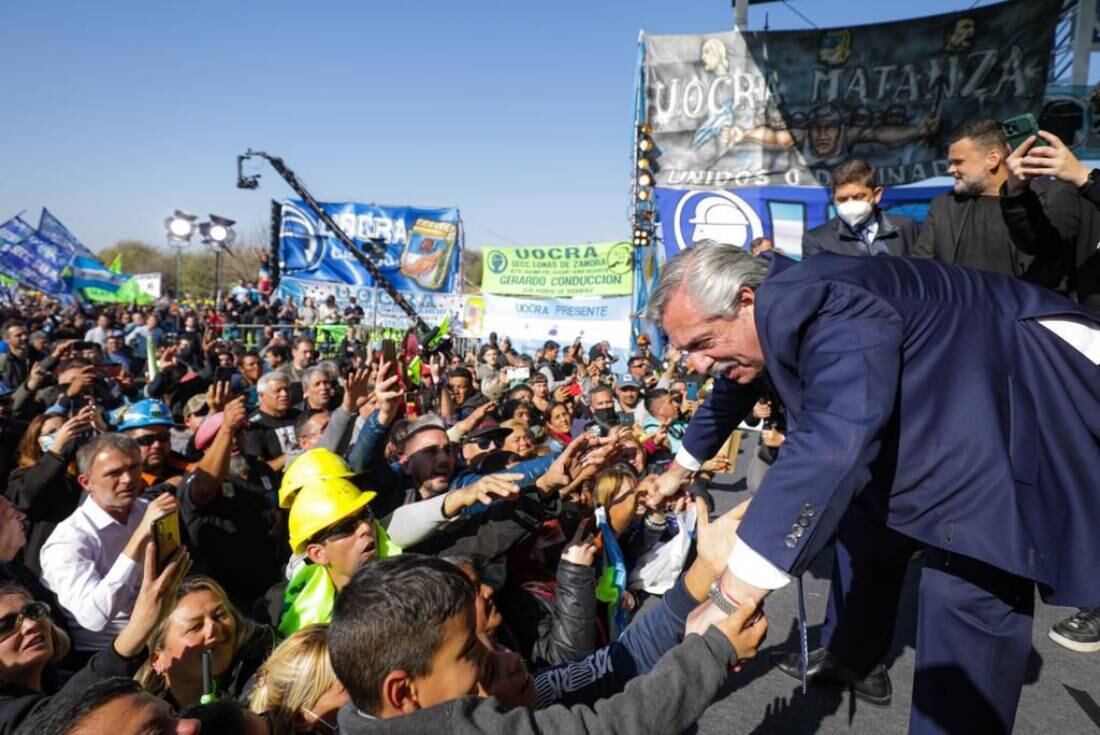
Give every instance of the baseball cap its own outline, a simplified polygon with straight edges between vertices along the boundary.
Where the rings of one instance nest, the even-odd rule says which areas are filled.
[[[486,424],[470,432],[463,437],[463,443],[468,443],[486,441],[490,441],[499,444],[512,433],[512,429],[495,424]]]
[[[626,389],[641,390],[641,382],[633,375],[628,373],[620,377],[620,379],[616,387],[618,389]]]
[[[207,416],[199,427],[195,434],[194,441],[196,450],[203,451],[210,445],[223,424],[224,415],[223,411]]]
[[[204,394],[196,394],[187,400],[183,412],[184,418],[197,415],[204,415],[209,411],[209,407],[206,402],[206,398]]]
[[[440,416],[433,414],[426,414],[408,423],[404,436],[403,441],[407,441],[409,437],[421,431],[431,429],[435,429],[446,432],[446,427]]]

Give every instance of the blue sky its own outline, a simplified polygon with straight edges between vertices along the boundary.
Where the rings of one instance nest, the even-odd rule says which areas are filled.
[[[710,33],[733,25],[728,0],[565,0],[551,4],[526,1],[284,2],[181,1],[80,3],[40,0],[6,4],[0,19],[4,113],[0,128],[0,219],[26,208],[34,221],[45,204],[94,250],[131,238],[163,243],[163,220],[175,208],[234,217],[246,233],[267,218],[268,200],[290,195],[281,179],[266,167],[258,192],[235,189],[235,156],[251,146],[281,155],[322,200],[351,200],[461,207],[470,245],[608,241],[630,236],[627,221],[631,111],[637,33]],[[791,0],[817,26],[867,23],[968,8],[972,0],[860,3],[843,0]],[[810,27],[784,4],[770,3],[750,10],[750,27],[781,29]]]

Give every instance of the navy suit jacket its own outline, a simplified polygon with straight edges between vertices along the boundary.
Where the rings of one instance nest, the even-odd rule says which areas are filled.
[[[754,315],[770,381],[788,411],[788,437],[738,531],[743,541],[782,570],[799,575],[831,537],[850,503],[858,502],[888,526],[923,543],[969,556],[1038,582],[1044,597],[1055,604],[1100,605],[1100,479],[1100,367],[1033,319],[1057,315],[1100,326],[1100,317],[1051,292],[1002,276],[921,259],[848,257],[824,253],[797,264],[777,255],[757,294]],[[683,445],[695,458],[709,458],[752,405],[760,388],[720,380],[689,426]]]
[[[802,257],[804,258],[824,252],[832,252],[836,254],[858,256],[865,254],[865,246],[860,239],[845,222],[838,217],[834,218],[804,233],[802,243]],[[889,255],[900,256],[912,255],[918,238],[918,228],[916,222],[909,217],[893,214],[887,216],[884,212],[878,211],[875,216],[879,219],[875,239],[876,245],[884,247]]]

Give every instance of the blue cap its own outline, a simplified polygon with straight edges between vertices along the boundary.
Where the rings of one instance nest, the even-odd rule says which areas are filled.
[[[127,407],[122,414],[119,421],[118,431],[156,426],[174,426],[170,408],[162,401],[155,399],[143,399]]]
[[[641,382],[633,374],[627,373],[620,377],[620,379],[616,387],[619,388],[632,388],[636,390],[641,390]]]

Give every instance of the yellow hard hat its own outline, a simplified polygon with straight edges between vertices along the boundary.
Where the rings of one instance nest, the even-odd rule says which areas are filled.
[[[347,478],[355,475],[342,457],[328,449],[322,448],[314,448],[305,452],[291,462],[285,471],[279,490],[279,507],[290,508],[296,494],[309,480],[331,478]]]
[[[295,554],[303,554],[308,540],[324,529],[356,513],[377,496],[374,491],[362,491],[348,480],[340,478],[310,479],[297,492],[290,509],[288,523],[290,544]]]

